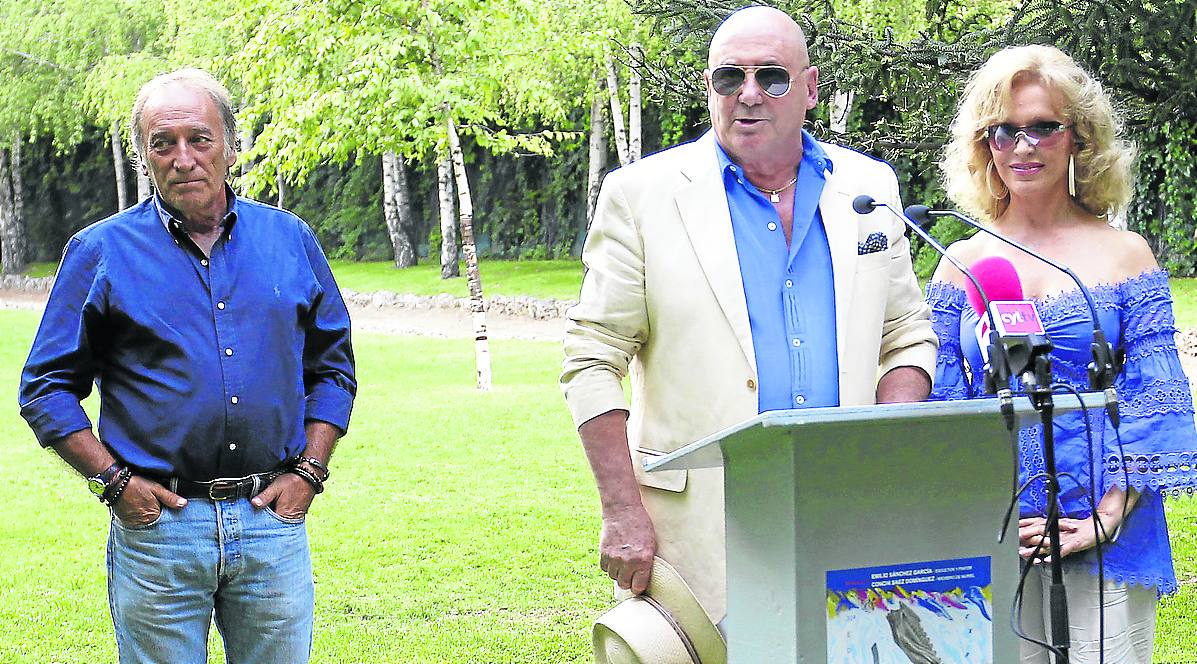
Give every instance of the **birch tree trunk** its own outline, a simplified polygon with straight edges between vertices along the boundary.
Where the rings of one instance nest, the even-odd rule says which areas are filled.
[[[834,131],[842,134],[847,132],[848,120],[852,107],[854,96],[851,92],[845,92],[837,91],[833,96],[831,101],[830,116],[830,128]]]
[[[449,104],[445,102],[444,107],[450,151],[457,188],[462,238],[462,249],[465,257],[472,315],[475,327],[475,341],[477,388],[484,391],[491,390],[492,379],[483,293],[472,224],[473,220],[472,200],[460,142]]]
[[[402,159],[393,151],[389,150],[384,152],[382,160],[383,180],[383,202],[384,214],[394,253],[394,263],[396,268],[407,268],[416,264],[416,255],[407,232],[407,222],[410,218],[410,205],[408,201],[406,182],[406,175]]]
[[[590,115],[590,129],[588,159],[586,230],[589,231],[594,215],[603,174],[606,168],[606,162],[607,152],[605,142],[605,125],[603,113],[604,108],[602,83],[596,72],[598,86],[592,100]]]
[[[628,161],[633,162],[640,159],[642,142],[641,131],[641,77],[637,68],[643,60],[643,54],[639,43],[633,43],[629,49],[633,60],[629,80],[628,135]]]
[[[255,137],[254,128],[247,122],[241,125],[239,140],[240,146],[238,163],[240,176],[244,177],[252,167],[253,163],[248,159],[241,158],[242,155],[251,151],[254,145]]]
[[[276,173],[276,187],[277,193],[276,206],[281,209],[284,207],[286,191],[286,183],[282,173]]]
[[[114,172],[116,184],[118,210],[124,210],[129,206],[127,186],[127,175],[125,153],[121,137],[119,122],[114,122],[111,129],[111,148],[114,165]]]
[[[453,197],[453,166],[451,158],[447,156],[439,160],[438,167],[438,179],[439,213],[442,243],[440,253],[441,279],[460,277],[459,265],[458,238]]]
[[[138,201],[142,201],[151,196],[152,192],[152,187],[150,179],[143,166],[137,167],[137,193]]]
[[[14,136],[10,149],[0,149],[0,273],[9,274],[20,274],[25,268],[25,257],[26,241],[23,216],[23,207],[22,180],[20,174],[21,165],[19,136]]]
[[[607,73],[607,85],[610,98],[612,121],[618,156],[621,165],[627,165],[629,161],[628,143],[625,131],[622,107],[619,97],[619,88],[618,77],[615,62],[610,52],[608,50],[605,54]]]

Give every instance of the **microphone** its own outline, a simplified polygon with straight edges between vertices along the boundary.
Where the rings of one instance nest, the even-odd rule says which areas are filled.
[[[1118,397],[1114,386],[1115,380],[1123,365],[1124,351],[1115,351],[1104,333],[1091,292],[1071,269],[1048,258],[1011,239],[1007,238],[974,220],[953,210],[933,210],[923,205],[910,205],[905,210],[906,214],[920,226],[928,225],[934,217],[948,216],[954,218],[1007,244],[1064,273],[1075,283],[1085,299],[1093,324],[1091,350],[1092,362],[1088,365],[1089,389],[1104,391],[1106,398],[1106,410],[1114,427],[1119,427]]]
[[[986,391],[993,394],[1006,385],[990,384],[991,379],[997,375],[1017,376],[1029,387],[1041,383],[1050,384],[1050,362],[1038,360],[1053,349],[1033,302],[1024,299],[1020,280],[1014,266],[1003,257],[987,257],[973,264],[971,268],[992,298],[988,305],[992,315],[990,319],[996,322],[1005,354],[992,359],[987,356],[986,379]],[[971,306],[980,317],[984,301],[969,282],[965,289]],[[989,365],[1001,361],[1007,362],[1007,368],[995,371]],[[977,329],[979,343],[985,332],[983,317]]]
[[[988,317],[989,331],[988,361],[985,368],[987,393],[996,394],[1000,400],[1000,407],[1008,428],[1012,430],[1015,422],[1014,418],[1012,394],[1009,388],[1010,369],[1009,362],[1005,360],[1005,347],[1000,339],[999,327],[990,306],[990,300],[985,289],[971,270],[956,258],[948,253],[946,248],[918,224],[887,203],[877,201],[871,196],[862,194],[854,198],[852,202],[853,210],[860,214],[867,214],[879,207],[884,207],[898,218],[968,279],[969,285],[982,305],[977,309],[979,317]],[[990,358],[997,358],[996,363]],[[992,384],[995,389],[989,389]],[[983,350],[985,345],[981,343]]]
[[[997,330],[997,325],[989,308],[990,299],[972,271],[956,258],[947,253],[947,249],[918,224],[912,222],[912,220],[887,203],[876,201],[873,197],[863,193],[853,199],[852,204],[853,210],[861,215],[868,214],[878,207],[884,207],[897,217],[916,234],[961,272],[969,281],[969,285],[983,304],[978,310],[978,315],[983,317],[988,314],[990,330]]]

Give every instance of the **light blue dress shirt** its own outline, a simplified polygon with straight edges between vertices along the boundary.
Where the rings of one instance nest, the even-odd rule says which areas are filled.
[[[793,226],[791,242],[787,245],[778,214],[764,193],[751,184],[716,141],[716,148],[723,177],[748,310],[758,376],[758,411],[834,406],[839,404],[838,366],[833,275],[829,245],[818,206],[827,173],[833,170],[832,162],[809,134],[803,131],[804,154],[793,191]]]

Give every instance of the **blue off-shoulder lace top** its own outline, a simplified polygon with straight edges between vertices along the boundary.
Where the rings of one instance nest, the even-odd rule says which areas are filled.
[[[1105,576],[1119,581],[1155,588],[1160,595],[1175,592],[1177,585],[1161,498],[1197,490],[1197,434],[1194,427],[1194,409],[1189,384],[1182,370],[1174,335],[1176,330],[1166,272],[1156,269],[1116,284],[1091,288],[1102,325],[1111,343],[1126,350],[1126,364],[1116,383],[1120,402],[1121,425],[1116,433],[1103,411],[1088,414],[1094,442],[1091,457],[1082,413],[1057,414],[1054,422],[1057,470],[1072,477],[1061,477],[1060,507],[1064,516],[1081,519],[1091,516],[1090,482],[1098,502],[1112,485],[1135,487],[1142,495],[1113,542],[1103,546]],[[927,300],[932,310],[932,323],[940,342],[932,400],[984,398],[983,362],[975,330],[978,320],[963,290],[952,284],[934,281],[927,286]],[[1036,305],[1054,348],[1052,355],[1054,380],[1086,390],[1092,326],[1084,297],[1078,290],[1036,300]],[[1042,424],[1019,431],[1020,484],[1044,471]],[[1037,479],[1020,498],[1020,511],[1023,516],[1046,516],[1046,486]],[[1066,558],[1065,565],[1082,565],[1097,574],[1097,553],[1092,549]]]

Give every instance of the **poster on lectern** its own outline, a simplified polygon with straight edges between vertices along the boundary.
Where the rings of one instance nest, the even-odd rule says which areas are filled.
[[[829,664],[987,664],[993,661],[993,622],[990,557],[921,561],[880,566],[828,571],[826,575],[827,597],[827,636]]]

